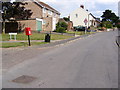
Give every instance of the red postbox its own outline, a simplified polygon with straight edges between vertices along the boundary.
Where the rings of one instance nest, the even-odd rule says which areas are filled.
[[[26,27],[25,29],[26,35],[32,35],[31,28],[30,27]]]

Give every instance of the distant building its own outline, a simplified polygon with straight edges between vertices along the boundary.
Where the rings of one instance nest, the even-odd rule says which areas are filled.
[[[120,0],[118,3],[118,15],[120,19]]]
[[[82,4],[79,8],[70,13],[70,21],[74,22],[73,23],[74,28],[75,27],[78,26],[85,26],[90,27],[91,26],[96,27],[100,24],[100,20],[96,19],[96,17],[94,17],[91,13],[87,12],[89,11],[85,9],[83,5]]]

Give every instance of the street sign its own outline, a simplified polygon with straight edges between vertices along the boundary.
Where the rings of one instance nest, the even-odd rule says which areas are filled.
[[[88,20],[85,18],[84,21],[85,25],[87,25]]]

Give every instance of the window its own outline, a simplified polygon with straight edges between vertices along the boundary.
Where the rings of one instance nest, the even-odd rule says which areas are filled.
[[[52,10],[51,12],[49,9],[48,14],[52,15]]]
[[[47,24],[46,23],[46,20],[43,20],[43,25]]]
[[[54,17],[57,17],[57,15],[58,14],[54,13]]]
[[[75,18],[78,18],[78,14],[74,15],[77,17]]]
[[[54,13],[54,17],[56,17],[56,13]]]
[[[44,7],[43,9],[43,13],[46,13],[46,9]]]

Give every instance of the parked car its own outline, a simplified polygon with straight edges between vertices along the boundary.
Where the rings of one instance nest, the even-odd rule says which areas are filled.
[[[75,29],[73,30],[78,31],[85,31],[85,27],[81,26],[78,26],[73,28]]]

